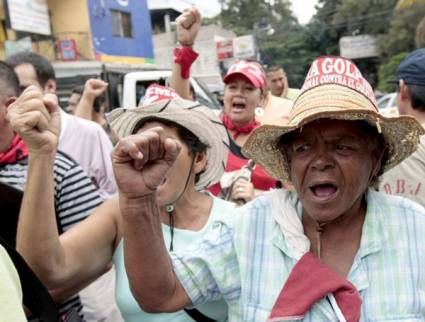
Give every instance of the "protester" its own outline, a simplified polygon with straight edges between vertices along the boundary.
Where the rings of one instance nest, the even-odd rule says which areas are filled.
[[[300,92],[298,89],[293,88],[289,88],[288,81],[286,73],[282,67],[278,66],[269,66],[266,70],[266,74],[268,86],[272,95],[278,97],[284,98],[293,101],[295,101],[298,96]]]
[[[225,84],[224,95],[224,108],[222,120],[228,132],[230,141],[230,151],[224,176],[220,182],[209,189],[212,193],[233,201],[243,203],[250,201],[258,194],[276,186],[277,181],[268,175],[260,165],[255,165],[249,178],[239,180],[248,166],[249,160],[241,152],[241,147],[245,142],[248,136],[260,123],[256,120],[255,111],[265,96],[266,82],[262,67],[258,63],[244,60],[233,63],[223,80]],[[194,62],[198,55],[191,47],[194,43],[201,24],[200,12],[194,7],[185,12],[176,19],[177,39],[181,46],[174,50],[174,61],[171,80],[171,87],[175,88],[178,94],[185,98],[190,98],[189,87],[190,66]]]
[[[110,158],[110,153],[112,149],[112,144],[100,126],[77,117],[68,114],[61,110],[61,132],[58,149],[66,153],[76,160],[83,168],[98,188],[103,200],[108,199],[116,194],[116,184],[114,180]],[[14,69],[18,76],[21,89],[25,89],[30,85],[38,86],[45,93],[56,93],[56,79],[53,67],[45,58],[35,53],[27,52],[21,52],[9,57],[7,61]]]
[[[413,117],[425,127],[425,48],[421,48],[411,53],[399,66],[397,72],[397,104],[400,115],[407,115]],[[403,196],[411,199],[425,206],[425,192],[424,188],[425,182],[425,136],[422,136],[417,151],[408,158],[381,177],[379,189],[389,194],[394,194]]]
[[[263,125],[253,131],[243,148],[244,153],[280,180],[294,185],[295,192],[279,189],[267,193],[218,220],[209,234],[202,242],[168,257],[167,250],[160,241],[159,209],[155,206],[160,196],[156,189],[166,174],[179,144],[171,140],[155,140],[147,133],[137,137],[136,148],[119,159],[127,162],[114,164],[119,191],[125,237],[132,240],[125,247],[125,263],[132,291],[140,306],[150,312],[171,312],[192,305],[200,305],[223,295],[229,306],[229,321],[277,321],[286,320],[321,321],[358,321],[423,320],[425,316],[421,303],[425,300],[424,241],[421,237],[425,232],[425,210],[412,201],[370,190],[380,174],[401,162],[414,151],[424,130],[417,121],[410,117],[384,118],[378,111],[372,89],[353,62],[340,57],[321,57],[313,62],[300,95],[289,115],[289,121],[283,120],[282,125]],[[144,156],[141,162],[137,156],[139,150]]]
[[[69,113],[73,115],[75,115],[75,112],[78,104],[81,98],[82,94],[84,90],[84,86],[82,85],[76,85],[72,90],[72,92],[68,100],[68,106],[66,110]]]
[[[60,109],[61,127],[58,149],[70,156],[78,162],[98,189],[103,201],[116,195],[117,189],[113,174],[110,156],[112,145],[108,137],[100,126],[94,123],[71,115]],[[80,293],[83,304],[83,312],[88,322],[94,322],[102,319],[106,322],[118,322],[122,321],[114,300],[114,272],[112,268],[111,270]],[[32,52],[22,52],[11,56],[7,60],[13,67],[18,76],[21,89],[24,89],[31,85],[38,87],[45,93],[56,93],[56,79],[53,67],[46,58]]]
[[[220,215],[229,211],[233,205],[202,191],[208,185],[217,181],[223,173],[227,154],[227,137],[225,129],[215,114],[199,104],[179,99],[160,99],[150,105],[131,109],[116,109],[109,115],[112,125],[123,139],[117,145],[113,158],[117,172],[121,163],[126,168],[127,152],[135,149],[134,143],[146,135],[159,143],[166,138],[173,144],[177,141],[181,151],[172,156],[177,160],[172,167],[166,166],[169,170],[158,190],[160,197],[157,202],[161,212],[157,218],[161,223],[160,241],[170,250],[179,250],[210,233],[215,219]],[[52,177],[48,176],[49,170],[46,166],[43,172],[30,172],[31,177],[28,184],[33,190],[27,190],[23,202],[25,206],[20,216],[18,239],[22,254],[32,265],[38,275],[48,287],[54,289],[59,288],[66,294],[76,289],[82,288],[84,284],[103,273],[113,260],[117,271],[117,284],[116,295],[118,304],[125,321],[227,321],[227,305],[217,298],[214,302],[196,308],[197,310],[180,311],[172,314],[150,314],[142,311],[134,299],[129,286],[124,264],[124,250],[132,240],[126,237],[129,227],[122,226],[121,206],[127,202],[115,198],[108,200],[85,221],[68,233],[58,236],[53,219],[55,210],[51,206]],[[35,138],[46,136],[46,132],[55,130],[48,127],[44,132],[38,132],[35,126],[26,132]],[[129,186],[126,181],[139,176],[138,170],[128,178],[120,177],[123,189],[133,189],[132,182]],[[50,151],[55,149],[56,136],[49,136],[49,141],[43,145]],[[37,232],[27,228],[38,222],[45,222]],[[25,102],[15,108],[25,114]],[[42,191],[37,189],[41,182],[45,182],[45,187]],[[34,158],[33,167],[39,168],[38,159]],[[37,209],[29,207],[38,199]],[[143,151],[147,155],[158,151]],[[39,153],[36,145],[33,153]],[[202,318],[191,319],[194,315]],[[37,108],[44,109],[38,103]],[[46,261],[46,257],[52,260]],[[207,320],[204,315],[211,319]]]
[[[27,321],[23,308],[22,301],[22,291],[19,276],[13,263],[7,252],[1,244],[0,247],[0,276],[1,280],[0,287],[0,309],[2,321],[25,322]]]
[[[56,229],[61,233],[68,230],[76,223],[82,220],[95,208],[102,202],[97,190],[80,166],[68,156],[58,151],[52,158],[50,165],[55,181],[55,189],[52,193],[53,203],[55,211],[53,217],[57,219]],[[15,133],[7,116],[7,112],[13,105],[19,93],[19,81],[13,69],[4,62],[0,62],[0,95],[1,99],[0,108],[0,181],[11,185],[20,190],[24,190],[27,181],[29,168],[29,150],[26,139]],[[81,308],[79,296],[71,296],[60,308],[62,313],[73,306]],[[26,97],[37,94],[41,98],[41,93],[35,87],[31,87],[21,95]],[[30,229],[34,229],[44,222],[40,222]],[[52,105],[50,94],[47,105]],[[40,190],[45,185],[41,184],[38,188]],[[32,207],[37,207],[35,203]]]
[[[103,128],[108,135],[114,146],[117,142],[118,138],[115,132],[111,129],[110,125],[105,117],[106,108],[105,105],[105,92],[107,88],[108,84],[101,79],[97,79],[91,78],[86,81],[81,97],[77,105],[74,115],[97,123]]]

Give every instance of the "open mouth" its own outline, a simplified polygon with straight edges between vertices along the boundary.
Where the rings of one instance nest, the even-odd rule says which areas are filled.
[[[336,194],[338,190],[337,186],[331,183],[322,183],[320,184],[316,184],[309,187],[315,197],[321,200],[326,200],[331,198]]]
[[[244,110],[245,110],[246,106],[244,103],[233,103],[232,106],[232,111],[236,112],[240,112]]]

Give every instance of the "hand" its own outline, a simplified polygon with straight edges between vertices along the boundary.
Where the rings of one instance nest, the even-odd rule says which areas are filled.
[[[98,97],[104,93],[108,85],[108,83],[100,79],[96,79],[92,78],[87,80],[84,87],[84,91],[83,95],[90,98],[94,99]]]
[[[44,97],[41,90],[34,86],[30,86],[20,95],[16,101],[9,105],[7,113],[7,117],[14,131],[19,134],[27,146],[31,155],[38,154],[55,154],[60,133],[60,111],[58,105],[57,97],[52,94],[46,94]]]
[[[183,46],[191,46],[194,44],[196,37],[201,25],[201,17],[200,13],[198,9],[193,7],[183,13],[176,19],[176,23],[177,41]]]
[[[242,200],[246,203],[253,199],[255,196],[255,192],[253,184],[249,181],[245,179],[239,179],[233,184],[230,199],[230,200],[236,202]]]
[[[180,152],[181,146],[179,142],[174,139],[166,138],[161,135],[163,131],[161,127],[155,127],[148,130],[127,137],[120,140],[112,152],[112,160],[115,176],[120,193],[128,199],[138,198],[154,194],[158,186],[162,183],[167,172],[174,162]]]

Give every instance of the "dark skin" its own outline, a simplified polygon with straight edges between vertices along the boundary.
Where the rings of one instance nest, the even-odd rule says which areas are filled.
[[[374,176],[379,172],[382,155],[382,148],[379,142],[378,134],[365,135],[365,127],[358,122],[322,119],[305,125],[302,129],[291,136],[291,140],[286,145],[285,150],[291,162],[291,179],[303,206],[302,221],[305,233],[311,242],[311,251],[336,272],[343,276],[347,276],[360,244],[362,229],[366,211],[365,193],[371,183]],[[320,255],[318,232],[320,230]]]

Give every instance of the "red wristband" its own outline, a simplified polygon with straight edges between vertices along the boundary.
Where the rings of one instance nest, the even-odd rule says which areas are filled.
[[[190,76],[190,68],[191,66],[198,56],[198,52],[197,54],[193,49],[189,47],[184,46],[180,48],[174,48],[173,52],[174,56],[174,62],[180,65],[181,67],[181,77],[184,79],[188,79]]]

